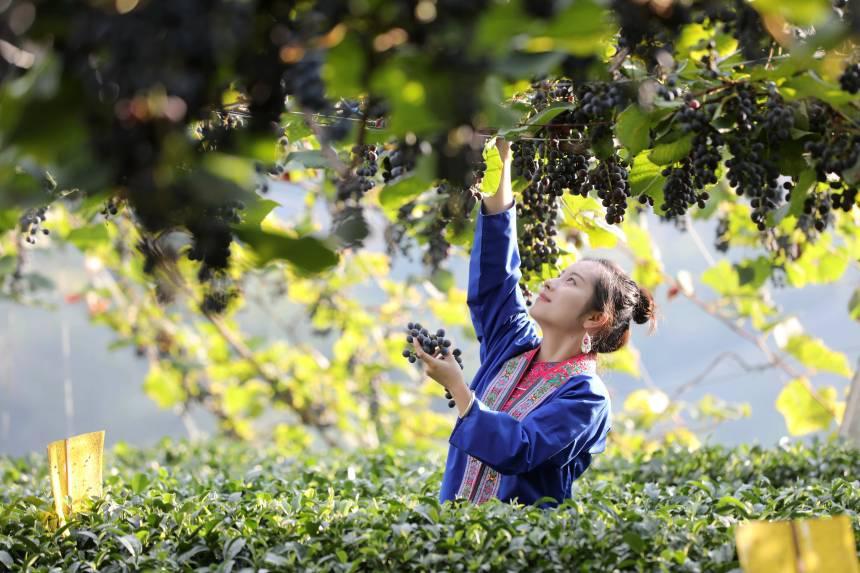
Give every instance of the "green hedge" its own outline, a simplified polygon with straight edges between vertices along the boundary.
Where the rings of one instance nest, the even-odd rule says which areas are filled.
[[[576,498],[550,511],[492,501],[479,507],[463,503],[440,505],[437,500],[444,458],[437,453],[407,453],[384,450],[291,459],[238,444],[221,441],[195,445],[165,439],[149,450],[120,445],[105,454],[105,497],[68,524],[71,535],[65,538],[43,525],[52,510],[45,457],[0,458],[0,569],[43,571],[264,571],[377,571],[381,570],[512,571],[739,571],[733,536],[735,525],[744,518],[779,519],[848,513],[860,539],[860,451],[835,441],[792,445],[784,449],[706,447],[694,453],[672,448],[646,460],[602,456],[576,486]]]

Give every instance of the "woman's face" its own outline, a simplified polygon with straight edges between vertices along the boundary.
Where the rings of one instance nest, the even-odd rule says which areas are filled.
[[[546,280],[530,308],[530,314],[541,326],[544,331],[548,325],[555,330],[573,332],[592,327],[593,321],[583,322],[581,315],[592,297],[599,271],[599,263],[583,260],[572,264],[562,271],[559,276]]]

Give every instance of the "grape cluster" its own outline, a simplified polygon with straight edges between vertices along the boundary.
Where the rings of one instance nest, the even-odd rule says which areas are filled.
[[[666,85],[661,84],[657,89],[657,95],[666,101],[672,101],[681,96],[681,89],[675,86],[676,80],[671,77],[666,80]]]
[[[757,59],[766,56],[773,43],[773,38],[765,29],[761,16],[757,10],[749,5],[745,0],[734,0],[734,11],[727,10],[719,12],[723,19],[722,27],[724,31],[731,34],[737,39],[743,55],[746,59]]]
[[[321,76],[322,65],[324,64],[324,53],[319,50],[310,50],[304,52],[303,56],[299,61],[289,65],[282,75],[281,82],[282,87],[287,94],[294,95],[302,108],[321,113],[329,108],[329,103],[325,96],[325,86]]]
[[[42,207],[33,208],[24,213],[19,220],[19,227],[22,233],[26,235],[25,240],[28,244],[35,244],[37,235],[41,229],[42,235],[50,235],[50,229],[40,227],[46,219],[47,206],[40,206]]]
[[[230,286],[228,281],[219,281],[218,283],[210,284],[204,295],[202,302],[200,304],[200,309],[204,314],[215,315],[223,313],[228,307],[231,301],[239,296],[240,292],[237,288]]]
[[[625,49],[632,54],[642,57],[650,68],[656,61],[657,51],[662,50],[673,52],[672,44],[680,29],[690,21],[691,13],[687,3],[673,4],[672,9],[666,10],[655,2],[639,2],[631,0],[612,0],[611,6],[620,25],[619,38],[619,49]]]
[[[398,254],[402,254],[412,260],[411,253],[412,244],[406,230],[415,224],[416,218],[413,214],[416,206],[416,200],[412,200],[405,203],[397,209],[396,221],[386,226],[383,233],[386,255],[392,257]]]
[[[840,209],[846,212],[850,212],[857,203],[858,195],[858,189],[856,185],[849,185],[844,181],[830,182],[831,189],[840,190],[839,193],[832,192],[833,207]]]
[[[628,171],[626,162],[615,153],[603,160],[599,160],[590,170],[588,176],[588,183],[596,192],[606,210],[606,221],[610,224],[615,224],[623,222],[627,207],[627,200],[632,194],[628,181]]]
[[[106,201],[100,213],[106,218],[117,215],[119,209],[120,201],[117,197],[110,196]]]
[[[512,174],[518,177],[522,177],[527,181],[533,181],[536,175],[540,174],[540,166],[536,154],[537,150],[535,145],[532,141],[526,140],[515,140],[511,145],[512,155],[511,164]]]
[[[439,214],[444,223],[448,223],[453,219],[468,219],[475,207],[484,197],[482,192],[478,186],[473,186],[465,188],[452,185],[448,182],[443,180],[436,187],[436,194],[443,196],[443,202],[439,210]]]
[[[725,100],[725,109],[726,115],[734,117],[738,132],[747,133],[752,132],[756,124],[762,120],[757,107],[755,90],[749,83],[738,83],[733,88],[734,94]]]
[[[829,134],[819,141],[809,141],[804,144],[804,150],[809,152],[815,166],[818,181],[827,181],[827,174],[841,175],[843,171],[851,168],[860,157],[860,135],[847,136],[843,134]]]
[[[176,291],[175,285],[165,278],[164,273],[156,273],[156,268],[160,266],[164,267],[175,263],[177,256],[176,251],[163,241],[145,234],[143,234],[136,244],[136,249],[142,255],[144,260],[142,268],[143,272],[153,278],[155,282],[155,294],[158,304],[167,305],[175,301]]]
[[[402,351],[402,356],[408,358],[410,363],[414,363],[418,361],[418,357],[411,345],[417,340],[425,353],[434,357],[438,354],[444,357],[451,353],[462,370],[464,368],[461,357],[461,350],[458,348],[452,348],[452,341],[445,337],[445,330],[441,328],[437,330],[435,334],[431,334],[429,330],[417,322],[409,322],[407,326],[407,332],[406,341],[410,346]],[[452,408],[456,405],[450,392],[446,389],[446,396],[449,400],[448,405]]]
[[[698,101],[688,94],[685,98],[687,105],[680,110],[678,117],[682,132],[693,132],[694,136],[689,157],[692,169],[692,180],[694,187],[701,189],[708,185],[718,183],[716,172],[721,160],[721,149],[724,144],[723,136],[710,123],[709,117],[713,110],[713,104],[702,106]]]
[[[693,180],[693,164],[689,156],[682,160],[678,166],[664,168],[662,175],[667,178],[663,189],[665,203],[661,205],[661,209],[665,211],[665,218],[670,219],[680,219],[692,205],[698,204],[700,209],[704,209],[705,202],[708,198],[708,192],[697,194]]]
[[[207,207],[187,221],[187,226],[192,235],[192,245],[187,254],[189,260],[202,262],[198,274],[198,278],[202,283],[212,279],[214,272],[222,271],[227,268],[230,254],[230,247],[232,240],[232,233],[230,225],[241,222],[239,211],[245,209],[245,204],[239,200],[232,200],[220,205]]]
[[[817,232],[823,232],[832,219],[832,197],[829,191],[823,192],[814,192],[807,196],[804,202],[803,212],[798,225],[808,228],[810,222]]]
[[[765,105],[765,114],[763,120],[763,127],[770,139],[781,140],[787,140],[790,136],[790,131],[794,126],[794,113],[792,108],[783,101],[781,96],[776,91],[775,86],[771,85],[769,88],[768,98]]]
[[[441,217],[435,217],[418,232],[418,236],[423,238],[427,246],[422,255],[422,263],[428,267],[432,272],[436,272],[440,267],[443,261],[448,258],[450,250],[450,244],[445,236],[446,220]]]
[[[343,202],[351,198],[358,202],[366,192],[374,187],[374,178],[378,172],[377,160],[379,151],[376,145],[357,145],[352,148],[352,164],[358,164],[356,168],[350,170],[345,176],[338,179],[336,183],[337,194],[336,200]]]
[[[560,173],[561,148],[559,140],[554,139],[547,141],[540,141],[535,144],[524,142],[512,144],[513,156],[512,163],[524,164],[524,174],[531,177],[531,183],[523,190],[521,202],[516,204],[517,218],[523,221],[522,229],[519,238],[523,253],[521,264],[524,279],[527,283],[534,274],[540,274],[543,264],[555,264],[560,251],[554,238],[558,232],[556,225],[558,207],[557,198],[563,195],[566,182],[564,175]],[[527,153],[529,157],[524,157],[523,153]]]
[[[382,160],[383,171],[382,175],[385,182],[388,183],[396,179],[406,173],[414,169],[419,151],[417,144],[407,144],[401,142],[390,152]]]
[[[860,90],[860,63],[854,63],[846,67],[839,79],[841,88],[848,93],[855,94]]]
[[[728,147],[733,157],[726,160],[727,178],[739,197],[745,195],[750,197],[750,204],[753,209],[751,213],[751,219],[760,231],[764,231],[766,227],[765,220],[767,212],[776,209],[783,200],[783,186],[778,183],[779,172],[778,165],[767,156],[764,143],[757,141],[751,143],[744,136],[729,140]]]
[[[578,105],[573,114],[573,120],[578,123],[585,123],[606,118],[615,108],[620,108],[627,103],[628,98],[621,86],[616,83],[601,82],[581,85],[578,90]]]

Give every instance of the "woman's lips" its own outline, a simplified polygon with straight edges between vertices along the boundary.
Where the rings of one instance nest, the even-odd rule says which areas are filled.
[[[539,297],[540,299],[545,301],[546,302],[552,302],[546,296],[541,293],[540,292]]]

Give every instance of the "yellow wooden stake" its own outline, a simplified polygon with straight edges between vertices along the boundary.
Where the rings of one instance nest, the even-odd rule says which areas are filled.
[[[60,528],[66,524],[66,519],[81,508],[88,496],[102,497],[104,430],[75,436],[50,443],[47,448],[51,485]],[[68,530],[64,530],[64,535],[69,535]]]
[[[785,521],[751,521],[740,524],[736,529],[736,545],[741,566],[745,573],[860,573],[855,548],[854,536],[850,520],[845,514],[831,517]]]

